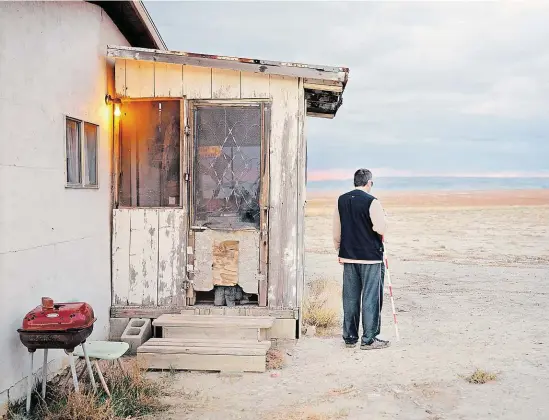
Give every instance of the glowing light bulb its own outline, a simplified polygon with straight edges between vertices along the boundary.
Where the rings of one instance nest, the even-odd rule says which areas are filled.
[[[114,107],[114,115],[115,117],[119,117],[121,114],[120,106],[119,104],[115,104]]]

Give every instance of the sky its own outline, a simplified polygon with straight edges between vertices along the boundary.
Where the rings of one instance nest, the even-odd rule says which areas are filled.
[[[349,179],[357,167],[371,168],[375,176],[549,176],[549,13],[549,2],[534,2],[287,2],[177,2],[145,1],[146,6],[169,49],[181,51],[350,67],[349,80],[343,96],[343,103],[334,120],[307,118],[307,131],[309,180]]]

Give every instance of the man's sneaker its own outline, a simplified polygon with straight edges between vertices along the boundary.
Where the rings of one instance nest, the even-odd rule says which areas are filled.
[[[366,350],[381,349],[386,348],[390,346],[390,342],[376,338],[375,337],[373,342],[367,345],[363,344],[361,344],[360,349],[362,350]]]
[[[356,347],[357,343],[356,342],[354,343],[345,343],[345,347],[348,348],[352,348]]]

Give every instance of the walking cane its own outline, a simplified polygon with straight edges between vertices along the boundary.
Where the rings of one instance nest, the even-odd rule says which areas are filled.
[[[386,255],[386,250],[384,253],[385,275],[385,277],[387,281],[389,289],[389,293],[391,302],[393,317],[394,325],[395,329],[396,341],[400,341],[400,337],[399,333],[395,307],[392,289],[392,284],[391,282],[389,269],[387,256]],[[383,242],[385,246],[385,242],[383,241]]]

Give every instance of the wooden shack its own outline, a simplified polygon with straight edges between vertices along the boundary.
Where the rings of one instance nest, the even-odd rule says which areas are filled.
[[[115,98],[107,98],[115,113],[113,148],[112,277],[112,297],[111,318],[158,317],[163,314],[269,315],[281,321],[272,328],[271,338],[298,338],[304,283],[304,217],[307,153],[305,134],[306,117],[333,118],[342,103],[342,94],[348,79],[348,69],[342,68],[115,46],[108,46],[108,56],[115,58]]]

